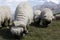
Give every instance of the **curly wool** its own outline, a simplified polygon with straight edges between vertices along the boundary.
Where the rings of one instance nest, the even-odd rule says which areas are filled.
[[[7,6],[0,6],[0,22],[4,22],[7,18],[7,20],[11,19],[11,12],[9,7]]]
[[[42,10],[41,15],[41,19],[45,19],[49,21],[52,21],[53,17],[54,18],[52,10],[48,8],[46,8]]]
[[[17,7],[15,13],[15,20],[22,22],[20,23],[25,23],[26,26],[27,24],[29,19],[29,24],[32,22],[33,18],[33,10],[31,6],[28,2],[21,2]]]
[[[14,23],[16,27],[18,28],[18,25],[19,27],[24,27],[25,29],[24,30],[27,30],[26,26],[28,25],[31,24],[32,20],[33,20],[33,10],[32,8],[28,2],[22,2],[17,7],[15,12],[15,20],[14,20]],[[13,30],[14,30],[14,34],[16,34],[16,35],[20,34],[21,33],[21,30],[18,31],[18,29],[15,32],[14,27],[13,30],[10,31],[13,33]],[[16,34],[16,32],[19,34]],[[21,28],[19,28],[20,30]],[[12,29],[12,28],[11,29]]]
[[[41,13],[41,11],[39,10],[35,10],[34,13],[34,20],[37,21],[39,20]]]

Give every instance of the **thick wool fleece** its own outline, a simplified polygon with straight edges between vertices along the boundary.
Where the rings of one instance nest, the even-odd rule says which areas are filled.
[[[24,30],[27,30],[26,26],[32,23],[31,23],[33,19],[33,10],[30,4],[28,2],[22,2],[17,7],[15,12],[15,19],[14,19],[14,23],[16,27],[18,27],[19,26],[19,28],[22,27],[24,28]],[[13,33],[13,31],[12,30],[14,30],[15,34],[17,35],[21,33],[20,31],[22,31],[20,30],[19,31],[17,30],[15,31],[15,28],[12,27],[11,29],[12,29],[11,32]],[[16,34],[16,31],[18,34]],[[16,28],[16,29],[18,29],[18,28]],[[12,28],[13,28],[13,29]],[[20,33],[19,32],[20,32]]]
[[[19,21],[19,24],[21,21],[21,24],[25,25],[30,24],[32,22],[33,18],[33,10],[29,3],[25,2],[23,2],[19,4],[16,9],[15,16],[15,20]],[[29,23],[28,22],[29,20]],[[25,24],[23,24],[23,23],[24,23]]]
[[[52,10],[48,8],[46,8],[42,10],[41,15],[41,19],[46,19],[44,20],[52,21],[53,17],[54,18]]]
[[[7,6],[0,6],[0,26],[2,21],[2,24],[5,20],[10,20],[11,18],[11,12],[9,7]],[[7,22],[8,22],[9,21],[7,21]]]
[[[35,10],[34,15],[34,20],[37,21],[39,20],[41,13],[41,11],[39,10]]]

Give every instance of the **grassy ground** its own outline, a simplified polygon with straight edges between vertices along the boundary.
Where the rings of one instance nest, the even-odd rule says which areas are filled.
[[[28,28],[30,33],[23,37],[21,40],[60,40],[60,21],[58,19],[57,21],[53,21],[49,26],[49,27],[45,28],[37,27],[38,26],[34,27],[36,26],[31,26]],[[0,30],[0,40],[19,40],[17,39],[16,39],[12,36],[11,35],[8,29],[8,32],[6,28],[5,30]]]

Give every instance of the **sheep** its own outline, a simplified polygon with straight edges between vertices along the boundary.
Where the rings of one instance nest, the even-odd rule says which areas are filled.
[[[10,25],[11,20],[12,22],[11,16],[11,12],[9,7],[7,6],[0,6],[0,27],[5,26],[6,26]],[[6,24],[7,22],[7,25]]]
[[[45,25],[43,26],[48,27],[48,23],[49,25],[52,21],[52,19],[54,19],[53,13],[51,9],[47,8],[46,8],[42,10],[40,17],[43,22],[42,21],[42,25]]]
[[[18,35],[19,36],[21,32],[21,30],[18,30],[18,28],[21,29],[22,26],[22,30],[25,30],[23,31],[24,33],[28,33],[27,26],[33,22],[32,20],[33,20],[33,10],[31,6],[28,2],[22,2],[17,7],[15,12],[15,18],[14,18],[14,26],[11,27],[11,32],[13,34],[13,30],[15,35]],[[16,30],[14,30],[16,28]],[[16,32],[17,32],[17,33]],[[19,34],[19,35],[18,35]]]
[[[40,21],[40,19],[41,11],[39,10],[35,10],[34,13],[34,23],[38,25],[39,25]]]

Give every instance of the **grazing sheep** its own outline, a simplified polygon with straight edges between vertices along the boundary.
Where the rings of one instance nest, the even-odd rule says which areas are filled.
[[[11,20],[12,22],[11,16],[11,12],[9,7],[7,6],[0,6],[0,27],[5,26],[11,25],[10,24]],[[7,23],[7,24],[6,25],[6,23]]]
[[[40,17],[43,22],[42,23],[45,27],[49,26],[47,25],[50,24],[53,18],[54,18],[52,10],[48,8],[46,8],[42,10]]]
[[[38,24],[39,26],[40,20],[41,11],[39,10],[35,10],[34,13],[34,23]]]
[[[19,36],[21,32],[20,28],[21,29],[22,26],[22,30],[24,30],[25,33],[28,33],[28,30],[27,30],[27,25],[31,24],[33,19],[33,10],[30,4],[28,2],[22,2],[17,7],[15,12],[14,26],[11,27],[11,33],[13,33],[14,30],[14,34],[15,34]],[[13,28],[13,29],[12,28]],[[16,29],[15,28],[16,28]],[[19,28],[19,29],[18,29]],[[15,29],[15,30],[14,29]],[[16,32],[17,32],[17,33]],[[18,35],[19,34],[19,35]]]

